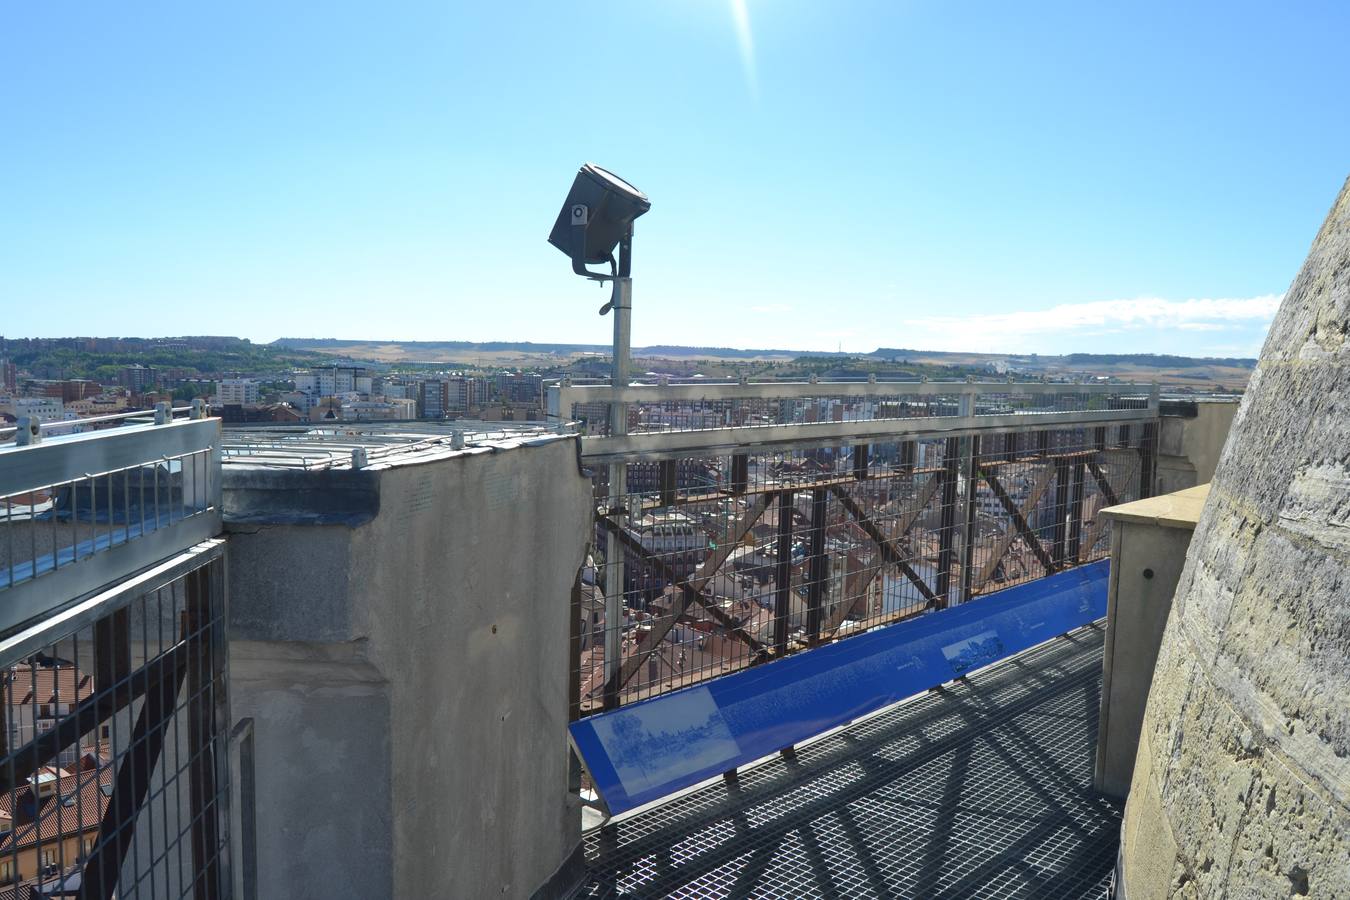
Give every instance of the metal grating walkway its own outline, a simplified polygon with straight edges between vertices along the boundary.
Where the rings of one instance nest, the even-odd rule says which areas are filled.
[[[1034,649],[976,675],[927,694],[779,758],[588,835],[585,844],[589,873],[580,897],[959,898],[1103,898],[1119,840],[1120,807],[1091,790],[1101,678],[1102,630],[1091,626]]]

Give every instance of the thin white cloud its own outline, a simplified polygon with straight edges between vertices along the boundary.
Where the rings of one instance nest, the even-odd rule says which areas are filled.
[[[783,313],[792,311],[793,307],[787,304],[779,303],[772,303],[768,304],[755,305],[750,307],[750,311],[756,313]]]
[[[1020,352],[1024,347],[1053,338],[1057,344],[1066,339],[1131,332],[1218,331],[1232,328],[1263,329],[1270,324],[1283,296],[1273,294],[1247,298],[1196,298],[1184,300],[1144,298],[1064,304],[1046,309],[963,316],[927,316],[905,320],[902,324],[913,346],[942,344],[963,350],[993,352]]]
[[[752,32],[746,0],[730,0],[730,7],[738,43],[741,60],[745,75],[747,86],[752,98],[758,99],[758,84]]]

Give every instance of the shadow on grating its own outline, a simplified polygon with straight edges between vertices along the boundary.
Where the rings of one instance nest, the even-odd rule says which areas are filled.
[[[586,836],[588,875],[579,897],[1065,898],[1104,897],[1117,846],[1121,812],[1117,804],[1094,793],[1091,786],[1097,732],[1103,634],[1091,626],[1036,648],[962,682],[954,683],[773,761],[686,795]]]

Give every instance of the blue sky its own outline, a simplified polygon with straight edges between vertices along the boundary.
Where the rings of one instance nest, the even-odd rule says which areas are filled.
[[[608,341],[602,291],[576,278],[545,238],[578,164],[593,160],[634,182],[653,199],[635,240],[635,342],[867,351],[879,346],[1007,352],[1121,351],[1251,356],[1350,167],[1350,3],[802,2],[779,0],[584,3],[236,3],[10,3],[0,13],[0,335],[232,333],[262,341],[285,335],[366,339]]]

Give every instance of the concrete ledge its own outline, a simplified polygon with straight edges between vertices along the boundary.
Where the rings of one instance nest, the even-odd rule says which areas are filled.
[[[1210,487],[1208,483],[1180,491],[1105,508],[1102,513],[1113,520],[1194,530],[1208,496]]]

